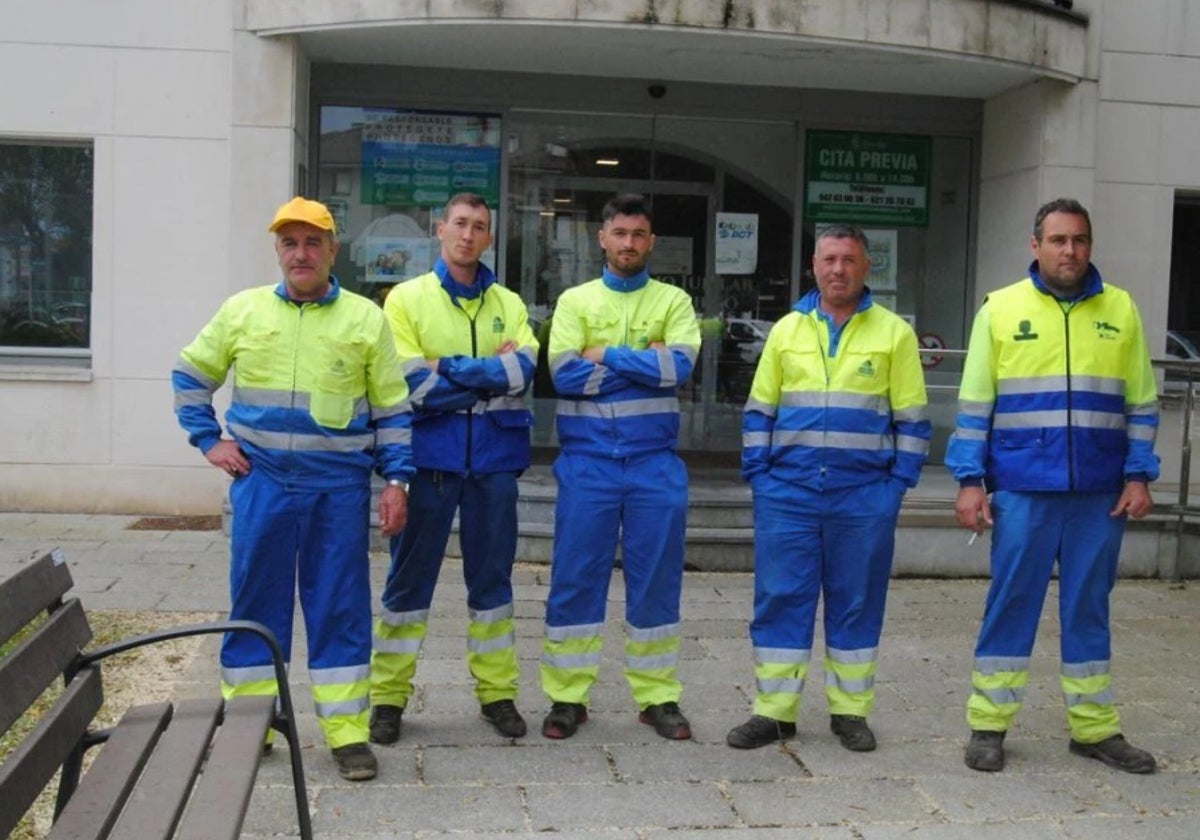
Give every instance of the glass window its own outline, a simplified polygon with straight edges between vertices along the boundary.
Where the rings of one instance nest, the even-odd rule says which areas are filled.
[[[496,115],[441,112],[378,107],[324,106],[320,109],[317,196],[329,207],[337,223],[341,245],[333,271],[345,287],[381,302],[393,285],[429,271],[440,254],[435,225],[447,200],[458,192],[480,193],[495,213],[499,205],[501,121]],[[495,266],[494,252],[483,254],[484,263]]]
[[[89,347],[92,256],[93,156],[92,146],[13,143],[0,143],[0,348],[84,348]]]

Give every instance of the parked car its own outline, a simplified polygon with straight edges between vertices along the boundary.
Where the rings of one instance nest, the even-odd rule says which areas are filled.
[[[727,318],[724,339],[730,356],[736,354],[741,361],[756,364],[761,353],[771,326],[771,322],[756,319],[738,318]]]
[[[1191,375],[1191,381],[1193,385],[1200,385],[1200,349],[1192,338],[1180,331],[1168,330],[1166,338],[1166,357],[1171,360],[1187,361],[1193,363],[1193,369]],[[1164,390],[1183,390],[1183,383],[1188,381],[1187,373],[1168,370],[1164,376]]]

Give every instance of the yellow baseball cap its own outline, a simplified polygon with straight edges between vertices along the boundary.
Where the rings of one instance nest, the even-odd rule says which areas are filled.
[[[328,209],[323,203],[298,196],[279,207],[268,230],[275,233],[282,226],[291,222],[300,222],[309,224],[323,230],[327,230],[336,235],[336,227],[333,217]]]

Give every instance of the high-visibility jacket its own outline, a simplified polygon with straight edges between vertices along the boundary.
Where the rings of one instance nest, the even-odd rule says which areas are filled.
[[[518,295],[499,284],[490,269],[480,263],[474,286],[461,285],[452,278],[440,257],[431,272],[397,285],[389,293],[384,308],[408,382],[414,414],[413,435],[415,463],[419,468],[467,474],[525,470],[530,464],[532,416],[526,398],[536,368],[538,344],[528,324],[527,308]],[[516,341],[517,350],[497,355],[499,346],[509,339]],[[431,359],[441,359],[435,372],[426,363]]]
[[[1138,311],[1128,292],[1102,282],[1099,272],[1090,265],[1082,293],[1072,300],[1059,300],[1042,282],[1034,262],[1026,279],[988,295],[975,318],[961,384],[956,429],[947,448],[946,464],[958,481],[970,484],[983,481],[990,490],[1098,492],[1120,490],[1126,478],[1156,479],[1160,462],[1153,449],[1158,423],[1157,389]]]
[[[346,488],[367,481],[373,465],[383,477],[407,480],[413,472],[411,453],[411,413],[406,401],[408,392],[385,319],[374,302],[344,290],[334,278],[328,293],[318,301],[301,302],[289,300],[284,283],[248,289],[230,297],[182,354],[172,373],[176,413],[192,444],[205,453],[221,439],[221,427],[212,405],[212,397],[234,367],[234,387],[226,426],[257,470],[263,470],[281,484],[307,490]]]
[[[907,322],[873,302],[867,289],[855,313],[839,327],[819,309],[819,290],[813,289],[795,304],[792,311],[773,326],[763,348],[743,416],[742,476],[748,480],[768,471],[778,479],[820,491],[845,488],[892,475],[909,487],[916,486],[928,451],[931,432],[924,381],[915,334]]]
[[[650,278],[647,270],[626,279],[611,273],[606,267],[602,277],[562,292],[553,315],[548,358],[558,397],[556,419],[559,440],[563,451],[618,459],[677,447],[679,430],[678,388],[690,377],[702,342],[690,296],[681,289]],[[595,364],[580,356],[585,347],[605,346],[603,364]],[[663,348],[651,348],[651,343],[662,343]]]

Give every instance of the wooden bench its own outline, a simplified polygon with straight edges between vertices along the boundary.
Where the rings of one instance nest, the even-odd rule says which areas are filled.
[[[0,837],[7,837],[61,766],[52,838],[238,838],[246,814],[268,730],[273,727],[287,739],[301,837],[312,837],[299,741],[282,653],[269,629],[255,622],[229,621],[179,627],[84,651],[93,634],[78,597],[65,597],[73,582],[60,550],[46,554],[0,584],[0,647],[25,631],[0,662],[0,733],[6,732],[61,675],[65,689],[0,766]],[[231,631],[252,632],[271,647],[280,694],[277,705],[272,697],[241,697],[225,702],[218,698],[155,703],[130,708],[115,727],[97,730],[92,723],[103,702],[100,662],[108,656],[164,640]],[[81,772],[85,751],[103,743],[86,774]]]

